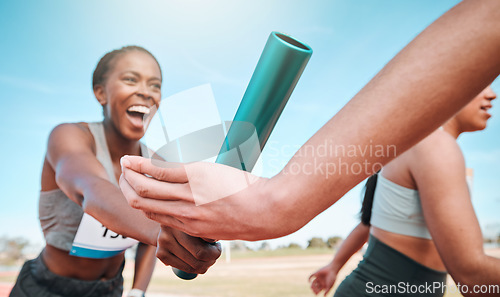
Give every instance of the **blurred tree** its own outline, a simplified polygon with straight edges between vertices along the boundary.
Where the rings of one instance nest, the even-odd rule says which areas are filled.
[[[270,244],[266,241],[262,242],[262,243],[259,249],[260,250],[268,251],[272,249]]]
[[[494,239],[485,237],[483,239],[483,243],[494,243],[495,241]]]
[[[244,241],[238,240],[234,240],[236,241],[231,241],[230,244],[231,250],[240,251],[248,251],[249,249],[246,245]]]
[[[333,249],[338,247],[342,241],[343,239],[339,236],[332,236],[334,237],[329,237],[327,240],[327,244],[329,248]]]
[[[300,244],[294,243],[293,242],[289,244],[288,247],[288,248],[293,249],[302,249],[302,246],[298,245]]]
[[[24,249],[29,245],[29,241],[27,239],[19,237],[14,238],[10,238],[3,235],[0,239],[0,263],[5,264],[12,264],[17,261],[25,259],[24,254]]]
[[[328,247],[327,244],[322,238],[318,237],[314,237],[309,240],[309,243],[307,248],[326,248]]]

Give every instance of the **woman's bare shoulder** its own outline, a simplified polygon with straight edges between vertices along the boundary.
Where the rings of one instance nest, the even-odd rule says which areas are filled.
[[[419,165],[430,164],[428,163],[437,164],[460,163],[464,162],[462,152],[455,138],[444,130],[440,129],[434,132],[410,149],[411,163],[416,166]]]
[[[87,147],[95,151],[95,142],[91,132],[90,133],[89,124],[85,122],[79,122],[75,123],[64,123],[60,124],[53,128],[50,134],[48,142],[48,151],[55,146],[67,146],[75,147],[80,146],[78,147],[82,148],[82,146]]]
[[[452,135],[442,129],[438,129],[425,138],[414,146],[411,150],[418,154],[423,152],[428,153],[431,151],[438,153],[444,151],[449,151],[449,150],[453,151],[460,150],[456,140]]]
[[[60,133],[64,134],[71,133],[90,133],[89,126],[90,125],[86,122],[77,122],[73,123],[63,123],[59,124],[53,128],[51,134],[54,133]]]

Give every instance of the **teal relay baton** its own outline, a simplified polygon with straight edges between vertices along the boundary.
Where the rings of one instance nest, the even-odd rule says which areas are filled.
[[[251,172],[272,131],[312,54],[312,49],[307,45],[288,35],[277,32],[272,32],[269,37],[247,88],[216,160],[216,163],[227,165],[246,171]],[[241,145],[247,141],[249,136],[248,126],[252,127],[253,131],[257,134],[259,149],[241,150]],[[189,273],[173,268],[175,274],[179,277],[187,280],[195,278],[197,274]],[[236,154],[230,154],[236,150]]]

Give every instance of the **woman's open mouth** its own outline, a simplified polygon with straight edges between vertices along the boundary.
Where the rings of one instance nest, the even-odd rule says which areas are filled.
[[[127,115],[130,121],[134,127],[143,129],[144,123],[144,122],[151,112],[151,110],[149,107],[142,105],[131,105],[127,110]]]

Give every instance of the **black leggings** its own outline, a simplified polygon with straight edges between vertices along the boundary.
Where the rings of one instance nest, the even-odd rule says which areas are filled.
[[[357,296],[414,296],[441,297],[444,295],[447,273],[429,268],[415,261],[403,254],[385,244],[374,237],[370,236],[368,247],[363,259],[358,266],[340,285],[335,292],[334,297]]]
[[[42,259],[41,254],[38,257],[32,260],[25,262],[20,272],[15,285],[10,293],[9,297],[30,297],[34,296],[39,297],[121,297],[123,290],[123,279],[122,274],[124,262],[116,276],[112,279],[102,281],[102,280],[89,281],[81,280],[60,276],[50,271],[46,266]]]

